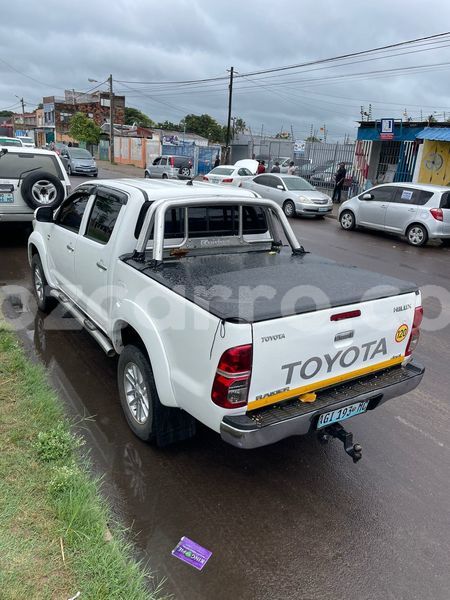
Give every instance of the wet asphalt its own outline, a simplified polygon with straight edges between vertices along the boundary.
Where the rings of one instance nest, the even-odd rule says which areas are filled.
[[[370,414],[358,416],[347,424],[363,447],[363,459],[355,466],[336,440],[323,447],[314,436],[289,439],[270,447],[244,452],[224,444],[216,434],[201,426],[195,439],[161,450],[145,444],[131,434],[121,413],[116,386],[116,359],[108,359],[87,333],[74,328],[72,319],[51,319],[37,313],[32,299],[24,298],[19,287],[31,288],[26,255],[26,232],[23,227],[0,224],[0,286],[8,286],[3,309],[16,327],[29,355],[45,364],[51,381],[87,439],[96,472],[104,474],[106,492],[116,512],[131,529],[131,536],[139,554],[160,579],[166,578],[165,590],[179,600],[243,599],[248,600],[448,600],[450,596],[450,324],[436,328],[437,322],[450,323],[450,249],[434,245],[418,250],[393,237],[366,232],[343,232],[334,219],[293,221],[294,230],[308,250],[333,259],[418,283],[424,290],[424,308],[429,320],[415,355],[428,368],[422,384],[414,392],[391,401]],[[184,534],[212,551],[212,557],[201,573],[171,556],[171,551]]]

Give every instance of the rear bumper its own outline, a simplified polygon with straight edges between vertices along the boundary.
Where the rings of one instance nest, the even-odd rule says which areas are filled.
[[[368,410],[373,410],[386,401],[409,392],[418,386],[424,374],[424,367],[414,360],[405,366],[396,367],[318,392],[316,401],[311,404],[304,404],[295,399],[250,412],[245,415],[224,417],[219,428],[223,440],[239,448],[250,449],[271,444],[288,437],[296,435],[304,435],[316,429],[317,422],[321,414],[361,401],[369,401]]]

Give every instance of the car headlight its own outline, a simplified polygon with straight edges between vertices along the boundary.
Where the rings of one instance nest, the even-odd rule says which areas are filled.
[[[311,199],[308,198],[303,196],[299,196],[298,199],[299,202],[306,204],[311,204],[313,203]]]

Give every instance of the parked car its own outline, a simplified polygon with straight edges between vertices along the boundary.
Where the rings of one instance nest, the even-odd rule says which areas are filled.
[[[328,160],[321,163],[314,164],[310,163],[306,163],[300,166],[299,166],[297,174],[302,177],[309,181],[312,176],[313,175],[318,172],[321,172],[329,167],[329,166],[334,164],[334,160]]]
[[[36,145],[33,137],[27,136],[21,136],[17,138],[23,143],[21,144],[25,147],[29,147],[33,148],[37,146]]]
[[[293,158],[288,158],[280,162],[280,172],[288,174],[288,169],[292,161],[294,162],[295,170],[295,175],[300,175],[300,170],[303,166],[306,170],[306,166],[311,168],[311,159],[300,157]]]
[[[263,197],[272,199],[281,206],[286,216],[291,217],[298,215],[305,215],[322,217],[332,210],[332,202],[330,197],[319,191],[304,179],[295,175],[261,174],[248,181],[243,182],[241,187],[254,190]]]
[[[149,178],[176,179],[189,179],[193,176],[192,161],[189,157],[173,155],[165,155],[163,156],[159,156],[153,160],[152,164],[147,166],[145,170],[144,177]]]
[[[82,148],[68,147],[64,147],[61,151],[60,155],[62,160],[69,175],[90,175],[94,177],[98,177],[98,168],[95,160],[91,153],[87,150]]]
[[[255,175],[248,168],[237,165],[221,165],[213,169],[207,174],[203,176],[203,180],[211,183],[220,184],[228,184],[238,186],[245,181],[252,178]]]
[[[421,295],[416,285],[320,257],[303,249],[278,204],[243,188],[174,182],[169,186],[160,181],[118,180],[81,184],[57,211],[39,207],[28,247],[32,284],[39,310],[46,312],[56,300],[79,322],[110,358],[116,357],[118,393],[126,421],[137,437],[162,446],[194,435],[197,420],[219,434],[223,440],[239,448],[254,448],[271,444],[288,437],[316,432],[324,442],[329,437],[338,437],[355,463],[363,451],[339,422],[367,412],[367,420],[386,401],[415,389],[423,377],[424,367],[414,360],[422,314]],[[280,246],[280,234],[288,241]]]
[[[23,147],[24,145],[22,142],[19,138],[12,137],[0,136],[0,147]]]
[[[339,162],[336,166],[332,164],[322,170],[317,169],[311,175],[309,180],[313,185],[324,186],[334,186],[335,182],[335,175],[339,166]],[[351,186],[353,179],[351,173],[352,163],[346,162],[345,164],[346,172],[346,176],[344,182],[343,189],[346,190]]]
[[[32,221],[35,209],[44,206],[57,208],[70,190],[70,182],[60,158],[53,152],[41,149],[13,147],[0,149],[0,221]]]
[[[406,237],[408,243],[414,246],[424,246],[429,239],[440,239],[448,245],[450,238],[450,192],[448,187],[422,184],[402,183],[391,183],[376,186],[344,202],[339,209],[339,220],[342,228],[346,230],[352,230],[359,226],[394,233]]]

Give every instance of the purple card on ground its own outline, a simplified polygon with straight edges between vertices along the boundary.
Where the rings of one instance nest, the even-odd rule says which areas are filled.
[[[183,536],[180,541],[172,552],[171,554],[201,571],[211,556],[212,552],[202,547],[187,537]]]

